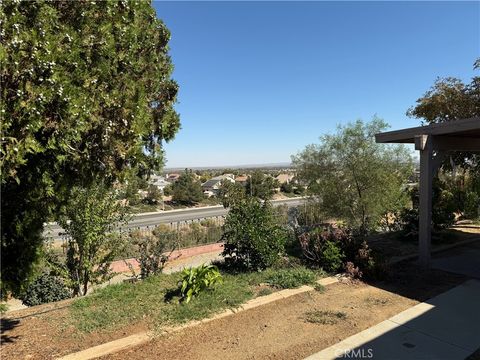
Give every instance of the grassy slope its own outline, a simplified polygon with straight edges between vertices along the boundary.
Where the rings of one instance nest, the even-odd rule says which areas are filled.
[[[224,309],[237,307],[251,298],[265,294],[265,286],[273,290],[281,288],[294,287],[313,282],[321,273],[309,270],[302,267],[278,270],[270,269],[260,272],[243,273],[235,275],[223,274],[223,282],[214,289],[203,293],[188,304],[180,303],[177,290],[181,276],[179,273],[169,275],[165,274],[154,276],[140,282],[111,285],[97,291],[90,296],[79,299],[72,304],[70,311],[71,323],[79,330],[85,332],[100,330],[112,330],[122,325],[145,321],[153,328],[159,328],[205,318]]]

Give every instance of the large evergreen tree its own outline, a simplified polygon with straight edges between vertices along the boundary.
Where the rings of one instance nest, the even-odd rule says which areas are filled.
[[[191,170],[185,168],[185,171],[173,185],[173,191],[172,200],[181,204],[188,205],[192,205],[196,203],[201,201],[204,197],[202,188],[200,183],[195,179],[194,174]]]
[[[2,180],[1,184],[2,202],[1,230],[2,244],[2,288],[19,293],[31,273],[42,241],[41,236],[44,222],[50,219],[68,197],[69,190],[74,184],[87,185],[98,177],[110,184],[127,169],[136,169],[144,173],[163,164],[162,140],[172,140],[179,127],[179,117],[174,108],[178,87],[171,77],[172,65],[167,46],[171,34],[146,1],[20,1],[4,0],[1,5],[1,43],[0,54],[2,142],[1,151]]]

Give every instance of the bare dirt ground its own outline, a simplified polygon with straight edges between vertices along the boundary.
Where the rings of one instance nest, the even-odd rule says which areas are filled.
[[[402,264],[396,269],[402,272],[387,282],[380,282],[370,285],[364,283],[352,284],[341,283],[328,286],[324,293],[311,292],[298,295],[206,324],[185,330],[176,334],[163,334],[151,342],[130,350],[104,357],[104,359],[224,359],[302,359],[382,321],[414,305],[463,282],[463,277],[436,271],[425,273],[420,272],[409,264]],[[313,311],[338,313],[344,314],[340,317],[333,316],[314,323],[308,321],[308,313]]]
[[[464,281],[465,277],[436,270],[422,272],[410,262],[398,264],[392,269],[388,281],[351,284],[336,284],[328,286],[323,293],[314,291],[298,295],[172,334],[161,335],[150,343],[106,358],[110,359],[182,359],[187,357],[191,359],[299,359],[318,351],[392,316],[418,303],[434,296]],[[141,322],[109,332],[81,333],[68,321],[69,300],[52,305],[46,305],[8,314],[2,321],[1,335],[2,339],[1,354],[5,359],[50,359],[88,348],[109,341],[147,330],[146,323]],[[324,318],[314,323],[306,321],[310,311],[328,311],[343,315]]]

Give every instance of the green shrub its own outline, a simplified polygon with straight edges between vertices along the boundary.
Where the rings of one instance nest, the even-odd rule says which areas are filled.
[[[297,184],[294,188],[294,194],[299,195],[303,195],[305,192],[305,188],[301,184]]]
[[[336,242],[332,241],[326,241],[323,249],[321,253],[321,263],[323,264],[323,268],[327,271],[331,272],[335,272],[339,270],[342,266],[343,260],[345,256],[342,251],[340,247]]]
[[[467,192],[466,194],[465,205],[465,217],[469,218],[470,219],[475,219],[480,218],[480,196],[478,193],[474,192]]]
[[[353,239],[349,231],[335,227],[331,225],[326,225],[326,226],[314,228],[313,230],[303,233],[298,237],[303,254],[304,257],[315,265],[322,268],[327,271],[334,272],[341,268],[345,257],[345,251],[347,254],[354,253],[354,251],[352,244],[354,243]]]
[[[282,192],[287,193],[292,193],[294,189],[293,188],[292,184],[288,183],[283,183],[280,188]]]
[[[329,272],[337,272],[343,268],[349,276],[360,279],[363,275],[369,278],[381,278],[384,271],[386,270],[385,263],[382,259],[376,258],[367,244],[361,237],[354,237],[349,230],[336,227],[332,225],[320,226],[298,236],[299,241],[304,257],[317,267],[320,267]]]
[[[306,269],[302,267],[297,268],[283,269],[276,271],[267,277],[267,283],[275,287],[284,289],[289,288],[295,288],[306,284],[310,284],[314,283],[316,279],[316,275],[313,271]]]
[[[455,217],[454,213],[456,209],[456,205],[455,200],[453,194],[449,191],[440,189],[440,188],[434,189],[433,197],[432,201],[433,203],[432,212],[432,220],[433,224],[436,229],[444,229],[449,227],[455,223]]]
[[[419,223],[419,213],[417,208],[413,208],[411,209],[405,209],[401,212],[399,220],[401,229],[404,235],[402,238],[407,239],[418,239]]]
[[[222,277],[217,267],[213,265],[206,265],[204,264],[195,268],[184,269],[182,272],[182,281],[180,291],[182,298],[185,302],[185,303],[189,303],[192,298],[199,295],[201,292],[213,287],[218,283],[222,281]]]
[[[31,306],[67,299],[71,297],[71,293],[60,278],[51,275],[47,273],[43,273],[28,286],[21,300],[24,305]]]
[[[456,203],[453,193],[442,188],[442,183],[436,178],[433,184],[432,209],[432,222],[434,229],[439,230],[447,228],[454,224],[455,218],[455,213],[458,204]],[[404,232],[407,239],[413,239],[418,237],[419,219],[419,193],[417,188],[410,190],[410,194],[413,205],[413,209],[404,209],[401,213],[399,221],[400,223],[400,227]]]
[[[4,314],[8,309],[8,305],[5,303],[0,303],[0,314]]]
[[[176,244],[171,244],[165,237],[159,236],[155,236],[151,234],[143,234],[140,232],[132,232],[130,235],[132,239],[132,243],[137,246],[138,254],[135,258],[138,262],[140,267],[140,278],[144,279],[150,276],[160,274],[169,258],[168,250],[171,254],[176,247]],[[136,275],[131,266],[130,270]]]
[[[247,198],[236,203],[231,208],[226,218],[224,228],[224,233],[221,239],[225,242],[223,254],[225,258],[225,263],[234,268],[253,270],[264,269],[274,264],[284,252],[284,248],[287,236],[287,232],[278,222],[274,215],[271,205],[267,202],[263,203],[254,198]]]
[[[147,193],[145,197],[142,201],[144,203],[152,205],[158,204],[162,199],[162,191],[156,186],[152,184],[150,184],[147,189]]]

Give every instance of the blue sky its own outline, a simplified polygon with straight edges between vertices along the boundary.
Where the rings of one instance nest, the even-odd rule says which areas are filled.
[[[453,76],[468,81],[474,75],[473,62],[480,54],[480,2],[192,2],[161,2],[153,3],[159,17],[171,31],[170,52],[175,68],[173,76],[180,84],[179,101],[176,107],[181,116],[182,128],[173,141],[165,146],[168,167],[219,166],[284,162],[308,144],[318,142],[319,135],[335,131],[336,125],[360,119],[368,120],[375,114],[389,122],[393,129],[419,125],[419,120],[406,118],[405,112],[433,83],[437,77]]]

